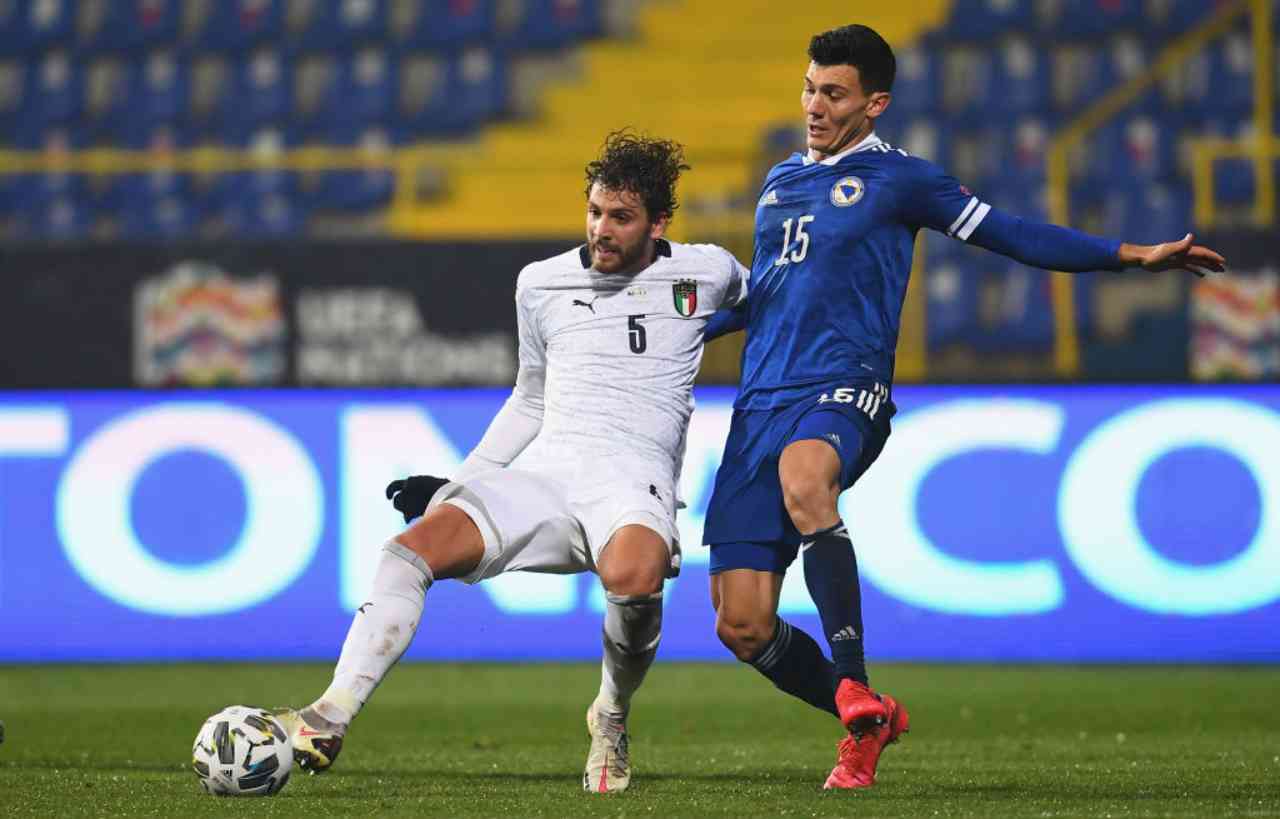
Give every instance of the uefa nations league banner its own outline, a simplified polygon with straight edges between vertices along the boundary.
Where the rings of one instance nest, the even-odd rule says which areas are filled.
[[[289,243],[232,242],[13,246],[4,250],[5,296],[0,301],[0,346],[12,353],[0,358],[0,385],[10,388],[105,388],[206,386],[451,387],[511,384],[516,370],[514,291],[516,276],[525,263],[572,248],[574,241],[438,243],[348,240]]]
[[[842,501],[862,572],[868,654],[875,660],[1280,662],[1280,385],[1251,387],[901,387],[892,437],[879,462]],[[388,479],[414,472],[450,473],[482,433],[506,391],[474,391],[100,393],[0,392],[0,663],[33,661],[333,658],[370,579],[376,550],[403,525],[381,494]],[[602,597],[595,576],[511,574],[471,587],[445,581],[432,588],[410,659],[592,659],[598,657]],[[662,659],[728,659],[713,633],[701,525],[731,413],[729,390],[700,391],[682,478],[684,572],[668,585]],[[782,615],[819,634],[798,563],[783,588]]]

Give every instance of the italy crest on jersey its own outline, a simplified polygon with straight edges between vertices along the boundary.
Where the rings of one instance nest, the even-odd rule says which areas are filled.
[[[691,317],[697,310],[697,282],[692,279],[682,279],[672,284],[674,304],[677,313],[683,317]]]
[[[830,194],[830,202],[837,207],[848,207],[858,202],[862,197],[865,191],[864,182],[857,176],[850,176],[840,179],[832,188]]]

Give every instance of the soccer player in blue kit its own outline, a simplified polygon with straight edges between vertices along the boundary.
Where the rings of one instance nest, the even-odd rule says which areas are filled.
[[[836,499],[873,464],[889,437],[895,350],[916,232],[925,226],[1036,267],[1063,271],[1188,269],[1199,274],[1225,269],[1221,255],[1192,243],[1192,237],[1154,246],[1131,245],[1008,215],[993,208],[934,165],[888,145],[874,134],[875,121],[888,107],[896,63],[889,45],[868,26],[848,25],[812,37],[802,96],[809,149],[776,165],[766,177],[756,211],[751,293],[743,306],[718,313],[706,327],[706,339],[745,327],[748,331],[733,420],[706,519],[704,540],[711,548],[711,592],[718,636],[737,658],[754,666],[780,689],[838,717],[847,730],[825,788],[858,788],[873,785],[880,752],[910,726],[906,709],[890,696],[869,689],[864,659],[860,592],[855,554]],[[776,616],[783,574],[801,552],[806,580],[832,654],[830,662],[812,637]]]

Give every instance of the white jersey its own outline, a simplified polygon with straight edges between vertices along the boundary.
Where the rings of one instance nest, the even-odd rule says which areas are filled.
[[[519,341],[519,372],[514,392],[460,472],[462,477],[482,469],[507,465],[519,453],[518,468],[550,471],[574,483],[607,481],[612,476],[674,492],[684,452],[686,430],[693,409],[692,386],[702,358],[704,324],[718,308],[740,304],[746,297],[749,272],[723,247],[659,241],[656,261],[636,275],[603,274],[594,270],[586,246],[528,265],[518,277],[516,292]]]

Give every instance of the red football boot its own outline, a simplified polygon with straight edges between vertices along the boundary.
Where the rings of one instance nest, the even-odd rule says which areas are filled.
[[[846,789],[870,787],[874,784],[878,761],[884,748],[895,741],[904,733],[909,732],[909,716],[907,710],[886,693],[880,696],[889,714],[887,721],[870,732],[858,734],[851,733],[839,743],[837,763],[824,784],[824,789]]]
[[[839,717],[851,734],[871,734],[878,727],[887,723],[889,718],[889,712],[884,702],[866,685],[845,677],[839,684],[835,697]]]

